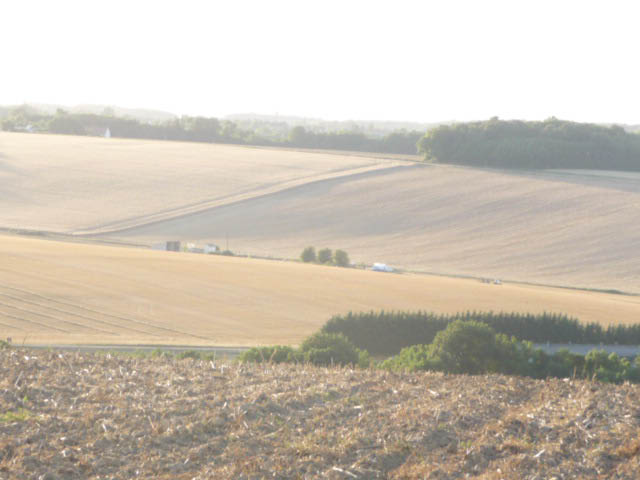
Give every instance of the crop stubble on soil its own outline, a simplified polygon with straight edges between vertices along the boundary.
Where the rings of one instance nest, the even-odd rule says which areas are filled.
[[[322,178],[342,175],[353,170],[358,171],[392,165],[390,161],[365,157],[276,150],[196,143],[86,137],[59,135],[35,135],[0,132],[0,192],[0,227],[42,230],[59,232],[96,231],[116,225],[131,225],[145,222],[145,218],[157,219],[160,214],[171,217],[171,210],[197,209],[200,204],[222,204],[233,199],[237,200]]]
[[[558,478],[603,478],[636,479],[640,466],[640,386],[614,385],[556,379],[544,381],[502,376],[447,376],[439,374],[393,374],[388,372],[289,365],[240,365],[215,362],[19,350],[0,351],[0,479],[52,479],[143,478],[166,479],[348,478],[511,479]]]
[[[41,344],[177,344],[235,346],[267,344],[296,344],[318,329],[333,315],[350,311],[387,310],[426,310],[444,313],[472,310],[486,311],[553,312],[565,313],[587,322],[614,323],[634,323],[640,308],[640,297],[519,285],[490,285],[474,280],[405,274],[399,275],[286,262],[169,252],[62,242],[13,236],[0,236],[0,338],[13,337],[14,343]]]

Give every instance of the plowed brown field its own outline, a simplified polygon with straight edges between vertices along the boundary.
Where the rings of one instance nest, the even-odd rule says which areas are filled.
[[[318,368],[301,365],[227,365],[215,362],[8,350],[0,354],[0,479],[82,479],[129,478],[179,480],[230,479],[442,479],[604,479],[637,480],[640,469],[640,387],[636,385],[612,385],[555,379],[543,381],[494,375],[476,377],[427,373],[393,374],[384,371]]]

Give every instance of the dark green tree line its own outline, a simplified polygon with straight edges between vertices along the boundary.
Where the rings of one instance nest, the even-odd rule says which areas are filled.
[[[592,124],[563,121],[553,118],[540,122],[512,121],[502,121],[494,117],[487,121],[438,126],[427,132],[418,143],[419,150],[427,161],[485,167],[535,169],[555,168],[576,169],[640,170],[640,135],[626,132],[621,126],[606,127]]]

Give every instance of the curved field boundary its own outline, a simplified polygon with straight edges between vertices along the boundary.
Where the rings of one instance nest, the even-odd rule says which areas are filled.
[[[407,165],[391,164],[376,164],[358,168],[335,171],[321,175],[303,177],[269,186],[248,191],[237,194],[209,200],[146,215],[127,219],[103,225],[67,232],[75,236],[84,236],[110,234],[182,217],[219,207],[269,195],[312,183],[344,177],[349,177],[374,171],[406,167]]]

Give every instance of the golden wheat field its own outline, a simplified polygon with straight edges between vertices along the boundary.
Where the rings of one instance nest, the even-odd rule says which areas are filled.
[[[596,321],[603,324],[636,322],[640,308],[640,297],[520,285],[493,285],[474,280],[410,274],[395,274],[267,260],[229,257],[63,242],[14,236],[0,236],[0,338],[11,337],[15,344],[87,343],[94,344],[157,344],[223,345],[296,344],[319,328],[334,314],[367,310],[411,310],[422,309],[440,312],[479,310],[534,312],[563,312],[585,321]]]

